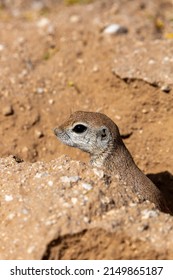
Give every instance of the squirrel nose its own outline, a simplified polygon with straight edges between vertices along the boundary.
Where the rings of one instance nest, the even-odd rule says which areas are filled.
[[[63,134],[64,132],[64,131],[61,127],[57,127],[53,129],[54,134],[58,137],[59,136]]]
[[[53,129],[54,134],[57,135],[58,135],[59,131],[60,133],[59,127],[58,129],[57,127]]]

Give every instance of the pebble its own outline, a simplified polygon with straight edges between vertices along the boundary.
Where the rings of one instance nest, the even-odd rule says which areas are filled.
[[[117,120],[121,120],[121,116],[117,115],[115,115],[115,117]]]
[[[29,254],[33,253],[34,249],[35,251],[35,246],[33,245],[29,247],[28,247],[27,251]]]
[[[73,23],[78,23],[80,21],[80,17],[77,15],[72,15],[70,18],[70,22]]]
[[[78,199],[74,197],[72,198],[71,199],[72,203],[75,205],[77,203]]]
[[[84,182],[80,184],[82,185],[82,187],[87,190],[91,190],[93,188],[92,185]]]
[[[48,36],[49,35],[54,35],[55,33],[55,27],[53,25],[49,25],[47,29]]]
[[[27,210],[29,209],[23,208],[21,212],[23,213],[21,214],[28,215],[29,211]]]
[[[10,213],[7,217],[8,220],[12,220],[15,216],[15,213]]]
[[[21,78],[22,78],[28,75],[28,73],[27,69],[23,69],[21,73],[18,75],[20,79]]]
[[[14,111],[12,105],[5,105],[7,106],[3,107],[2,112],[4,116],[9,116],[14,114]]]
[[[128,32],[128,29],[124,26],[122,26],[118,24],[111,24],[109,25],[105,28],[103,32],[107,34],[112,34],[110,35],[119,34],[124,34]]]
[[[93,72],[95,73],[99,71],[99,67],[96,65],[94,65],[92,69],[92,73]]]
[[[53,181],[49,180],[51,181],[48,181],[48,186],[51,187],[53,186]]]
[[[104,173],[103,170],[97,169],[98,168],[93,168],[94,173],[100,178],[100,179],[104,177]]]
[[[3,51],[5,47],[4,46],[3,44],[0,44],[0,51]]]
[[[156,61],[152,59],[151,58],[148,62],[148,64],[152,65],[156,63]]]
[[[38,173],[38,171],[34,177],[37,178],[41,178],[46,177],[50,174],[46,173],[48,172]]]
[[[137,230],[142,232],[148,230],[149,228],[149,224],[145,223],[147,224],[144,224],[136,229],[139,229]]]
[[[63,176],[62,178],[61,176],[61,181],[64,183],[72,183],[76,182],[81,178],[78,176],[73,176],[67,177],[69,176]]]
[[[148,111],[145,107],[143,110],[142,108],[142,113],[147,114],[148,112]]]
[[[55,100],[53,99],[49,99],[48,102],[50,105],[54,104],[55,102]]]
[[[45,18],[41,18],[38,22],[37,20],[37,26],[41,28],[43,28],[49,25],[50,23],[49,19],[44,17]]]
[[[89,219],[86,215],[83,219],[83,220],[85,223],[89,223]]]
[[[44,92],[44,88],[39,87],[39,88],[36,89],[36,92],[39,94],[43,94]]]
[[[172,90],[171,89],[169,85],[163,85],[161,88],[162,91],[166,93],[168,93]]]
[[[22,149],[22,153],[26,155],[27,155],[29,151],[28,147],[24,146]]]
[[[156,211],[152,210],[143,210],[142,213],[142,219],[149,219],[147,218],[157,217],[158,215],[158,214]]]
[[[44,135],[44,133],[40,130],[35,130],[35,136],[38,138],[42,138]]]
[[[13,196],[11,195],[5,195],[5,201],[7,201],[8,202],[13,200]]]

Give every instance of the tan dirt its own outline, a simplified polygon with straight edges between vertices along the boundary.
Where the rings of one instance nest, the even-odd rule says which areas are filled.
[[[139,167],[154,181],[167,197],[169,205],[173,205],[173,101],[172,77],[173,67],[172,53],[173,47],[172,19],[173,3],[168,0],[139,1],[117,0],[96,0],[89,4],[65,5],[63,1],[29,1],[5,1],[0,1],[0,99],[1,103],[0,118],[0,157],[4,158],[10,155],[14,155],[24,160],[22,171],[28,173],[33,164],[42,161],[45,165],[67,153],[73,160],[88,161],[88,156],[78,150],[67,147],[58,142],[53,134],[52,129],[64,120],[71,112],[76,110],[97,111],[105,113],[118,124],[126,144]],[[97,237],[97,250],[91,250],[90,256],[80,250],[77,255],[73,254],[76,240],[80,239],[80,248],[84,247],[85,240],[91,240],[94,229],[87,229],[86,233],[83,226],[79,235],[75,236],[72,242],[68,234],[62,242],[72,243],[69,252],[62,253],[61,258],[112,258],[172,258],[172,252],[162,247],[159,252],[154,248],[150,248],[150,243],[134,240],[127,244],[121,241],[121,233],[126,239],[126,233],[122,233],[122,228],[116,235],[116,239],[123,246],[119,253],[107,255],[102,248],[103,254],[98,254],[100,241]],[[113,23],[117,23],[127,28],[128,33],[112,35],[104,33],[104,28]],[[52,240],[57,228],[54,233],[46,239],[47,233],[45,229],[39,233],[47,242],[42,248],[38,247],[31,258],[42,258],[45,253],[47,244]],[[96,228],[95,234],[105,241],[111,251],[112,233]],[[21,255],[17,252],[11,255],[4,242],[2,258],[28,258],[32,255]],[[9,170],[8,165],[1,175],[1,191],[4,192],[4,186],[9,186],[8,182],[3,183]],[[18,187],[22,178],[11,168],[12,176]],[[5,205],[2,209],[1,222],[8,222],[4,216]],[[163,228],[167,218],[166,214],[161,214],[163,221],[161,221]],[[136,252],[131,242],[138,248],[138,241],[141,247],[141,251]],[[5,234],[8,240],[11,228],[9,224]],[[9,194],[16,192],[14,183]],[[32,219],[39,220],[40,207],[37,216]],[[26,242],[21,251],[28,246],[28,238]],[[44,198],[45,208],[49,202]],[[61,256],[56,251],[53,256]],[[124,219],[124,212],[119,215]],[[157,227],[152,230],[157,231]]]

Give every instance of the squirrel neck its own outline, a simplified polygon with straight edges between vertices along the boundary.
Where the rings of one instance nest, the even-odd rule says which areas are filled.
[[[122,141],[116,148],[114,147],[108,151],[100,155],[91,155],[91,164],[94,166],[103,168],[106,172],[111,174],[118,175],[121,181],[128,182],[128,184],[136,185],[135,182],[136,174],[139,173],[140,175],[144,173],[138,168],[133,159],[130,153]]]

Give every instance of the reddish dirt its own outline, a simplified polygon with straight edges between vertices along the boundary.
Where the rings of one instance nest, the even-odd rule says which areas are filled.
[[[146,65],[141,63],[141,58],[138,70],[136,61],[134,76],[127,76],[127,69],[132,69],[133,58],[131,50],[135,41],[135,46],[143,44],[147,47],[148,54],[165,59],[167,64],[167,55],[161,53],[158,46],[154,55],[153,42],[164,46],[170,46],[170,51],[173,44],[172,23],[173,2],[168,0],[138,1],[128,1],[98,0],[88,4],[67,5],[62,1],[29,1],[5,1],[0,1],[0,98],[1,102],[0,121],[0,157],[15,155],[27,162],[49,161],[67,153],[73,159],[84,161],[88,160],[88,156],[77,149],[69,148],[58,142],[51,130],[64,120],[74,110],[99,111],[106,114],[116,122],[120,129],[122,135],[129,135],[124,141],[140,168],[164,191],[165,188],[169,189],[168,198],[173,191],[173,101],[172,81],[168,94],[161,87],[171,79],[172,64],[171,60],[163,69],[161,64],[159,70],[164,72],[157,84],[144,81],[142,74]],[[104,28],[111,23],[117,23],[128,28],[128,32],[124,34],[110,35],[104,33]],[[154,67],[146,69],[148,77],[158,77]],[[169,53],[169,47],[165,50]]]
[[[110,180],[106,179],[105,175],[102,170],[93,169],[88,165],[77,161],[73,161],[64,156],[49,162],[37,162],[33,163],[16,161],[14,157],[0,158],[0,199],[1,203],[0,222],[0,238],[1,242],[0,251],[0,259],[105,259],[173,259],[173,219],[171,215],[160,212],[153,204],[138,197],[132,186],[118,181],[115,177]]]
[[[31,161],[44,160],[49,161],[65,153],[76,159],[85,159],[87,155],[62,145],[55,139],[51,129],[68,116],[71,111],[78,110],[88,110],[104,112],[118,124],[122,133],[133,133],[125,142],[143,171],[153,173],[166,171],[173,172],[173,158],[172,132],[173,120],[172,115],[173,111],[172,104],[173,100],[172,91],[167,94],[162,92],[159,87],[154,87],[140,80],[126,82],[112,73],[113,63],[119,45],[132,38],[138,40],[153,40],[159,36],[162,41],[164,35],[161,28],[157,30],[155,20],[163,22],[164,28],[169,27],[168,13],[172,2],[166,1],[154,1],[150,4],[145,4],[141,1],[131,2],[118,0],[116,5],[111,1],[96,1],[92,4],[67,6],[62,3],[56,5],[49,2],[44,2],[37,11],[33,3],[27,5],[16,1],[16,5],[1,6],[0,43],[4,46],[0,53],[1,67],[0,74],[1,78],[0,93],[2,108],[0,116],[1,128],[0,155],[4,157],[10,154],[17,155],[24,160]],[[104,35],[102,31],[107,24],[117,22],[118,12],[123,14],[129,8],[125,23],[130,31],[126,34],[114,36]],[[7,117],[3,111],[8,110],[10,105],[14,110]],[[130,13],[134,15],[132,23],[129,17]],[[159,7],[162,7],[161,14],[157,15]],[[145,21],[139,21],[139,16],[144,17]],[[46,18],[48,20],[41,22],[42,18]]]

